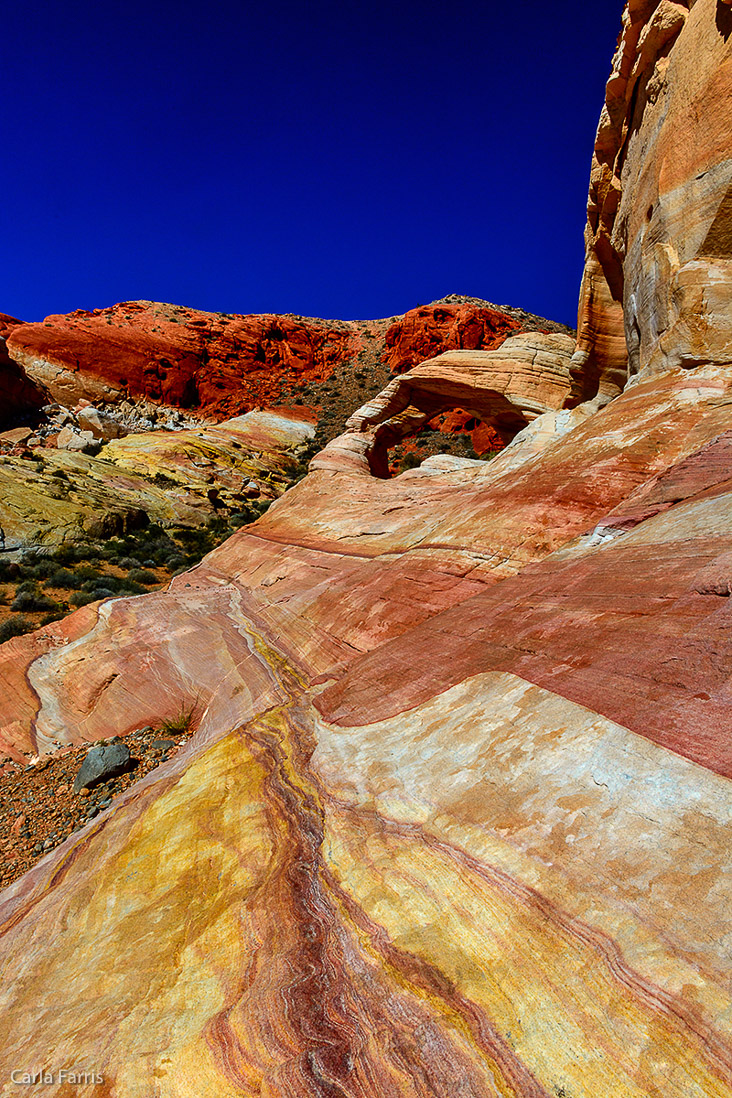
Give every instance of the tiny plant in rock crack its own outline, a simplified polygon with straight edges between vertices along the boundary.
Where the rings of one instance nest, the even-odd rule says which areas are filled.
[[[195,705],[188,707],[182,705],[180,711],[176,716],[164,719],[160,725],[160,732],[167,735],[176,736],[184,734],[191,731],[195,717]]]

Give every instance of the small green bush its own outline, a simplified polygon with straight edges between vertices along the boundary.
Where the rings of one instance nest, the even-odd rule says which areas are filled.
[[[32,620],[22,616],[17,616],[6,620],[0,624],[0,644],[16,636],[20,636],[33,630],[36,627]]]
[[[170,736],[177,736],[182,735],[190,731],[194,720],[195,710],[195,706],[186,707],[182,705],[179,713],[174,717],[164,719],[160,725],[160,731]]]
[[[144,593],[146,589],[140,584],[134,582],[126,578],[121,581],[117,590],[122,595],[135,595]]]
[[[71,604],[78,608],[95,601],[95,597],[92,593],[85,591],[76,591],[71,595],[70,600]]]
[[[58,610],[43,615],[40,621],[41,626],[47,625],[64,617],[64,611],[59,608]]]
[[[49,577],[48,583],[54,587],[64,589],[78,589],[82,583],[81,579],[76,573],[64,568],[57,568]]]
[[[27,570],[28,574],[37,579],[47,579],[56,568],[56,564],[54,560],[50,558],[42,558],[30,566]]]
[[[8,560],[0,559],[0,582],[17,578],[20,573],[20,567],[17,563]]]
[[[21,590],[19,589],[10,607],[11,611],[18,612],[54,611],[60,608],[57,603],[44,594],[38,591]]]
[[[132,582],[149,586],[159,583],[156,575],[148,569],[135,568],[129,572],[128,579]]]
[[[82,582],[95,581],[99,580],[100,576],[100,567],[89,564],[81,564],[76,570],[76,574]]]
[[[421,464],[421,459],[415,452],[409,452],[401,458],[400,465],[400,471],[403,472],[407,470],[419,467]]]

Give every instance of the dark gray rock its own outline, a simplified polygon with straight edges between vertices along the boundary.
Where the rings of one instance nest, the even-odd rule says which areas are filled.
[[[130,751],[125,745],[118,743],[109,743],[94,747],[88,752],[74,781],[73,790],[76,794],[84,787],[91,787],[100,782],[122,773],[126,770],[130,762]]]
[[[151,750],[167,751],[171,748],[175,746],[175,741],[168,739],[156,739],[151,744]]]

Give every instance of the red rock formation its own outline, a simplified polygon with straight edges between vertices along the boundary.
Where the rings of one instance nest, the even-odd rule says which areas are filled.
[[[283,389],[297,381],[326,379],[337,364],[352,356],[361,347],[361,334],[369,326],[286,316],[214,314],[150,302],[127,302],[105,309],[49,317],[40,324],[27,324],[12,332],[8,344],[11,356],[62,403],[73,406],[79,399],[106,400],[141,397],[185,408],[196,408],[223,419],[258,406],[276,404]]]
[[[646,115],[669,61],[668,115],[691,150],[719,139],[720,125],[697,98],[728,79],[732,16],[727,4],[631,2],[625,31],[640,23],[618,96],[638,66],[659,78],[632,93],[622,183],[630,223],[656,189],[669,216],[639,243],[630,232],[622,279],[636,296],[628,315],[639,328],[639,377],[618,396],[623,364],[612,358],[614,297],[600,244],[582,298],[599,306],[580,333],[589,402],[573,407],[567,348],[516,337],[498,350],[456,350],[394,379],[313,462],[305,479],[163,593],[103,602],[0,648],[1,743],[15,753],[122,734],[196,705],[197,733],[175,758],[130,788],[0,895],[1,1067],[7,1077],[21,1065],[81,1063],[100,1073],[104,1093],[137,1098],[155,1084],[164,1097],[260,1095],[275,1098],[549,1098],[729,1098],[732,1093],[732,866],[732,556],[730,552],[732,367],[723,357],[727,317],[719,309],[729,254],[697,257],[723,172],[715,160],[711,182],[682,180],[678,196],[665,183],[689,164],[659,152],[646,121],[663,134],[666,116]],[[384,442],[457,405],[498,423],[529,423],[489,464],[437,456],[391,480],[373,477],[369,459]],[[719,270],[701,296],[700,329],[693,332],[692,283]],[[587,292],[600,268],[608,294]],[[723,120],[730,104],[712,98]]]
[[[315,460],[314,467],[350,468],[357,453],[367,464],[363,467],[380,476],[387,476],[387,449],[428,423],[439,422],[440,413],[459,407],[481,423],[485,436],[497,435],[504,445],[522,429],[543,413],[561,408],[570,397],[571,383],[569,368],[573,341],[568,335],[531,332],[512,337],[498,350],[458,351],[446,352],[397,377],[375,398],[353,414],[347,422],[348,431],[330,443]]]
[[[490,307],[467,303],[445,303],[437,302],[410,310],[394,322],[387,332],[384,359],[394,373],[401,373],[445,351],[455,349],[491,349],[499,347],[507,336],[522,329],[521,323],[509,314]]]
[[[506,442],[492,424],[478,420],[474,414],[459,408],[455,408],[437,415],[427,424],[430,429],[452,435],[463,435],[470,436],[472,446],[476,454],[482,455],[502,450]],[[406,441],[403,448],[407,451],[411,448]]]

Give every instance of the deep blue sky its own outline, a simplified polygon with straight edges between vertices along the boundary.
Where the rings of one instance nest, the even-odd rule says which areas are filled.
[[[34,321],[48,314],[142,297],[221,311],[270,311],[345,318],[388,316],[454,291],[515,305],[573,324],[582,262],[582,233],[592,145],[622,10],[621,0],[500,3],[453,0],[451,4],[359,2],[241,3],[43,2],[30,1],[5,9],[0,87],[3,95],[0,310]]]

